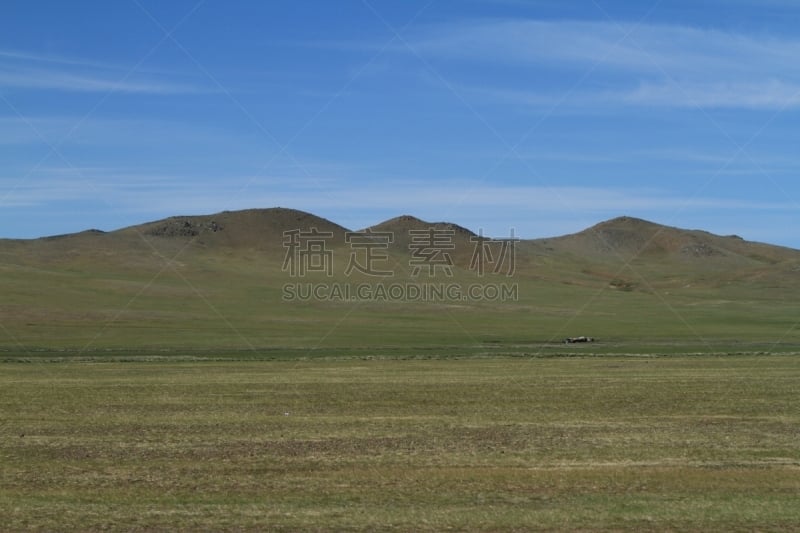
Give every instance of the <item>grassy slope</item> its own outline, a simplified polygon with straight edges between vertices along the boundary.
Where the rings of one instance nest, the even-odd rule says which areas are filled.
[[[280,291],[285,282],[351,283],[376,280],[341,275],[348,260],[348,248],[335,245],[335,276],[293,279],[280,269],[283,257],[281,228],[308,222],[309,215],[289,210],[219,214],[190,220],[200,228],[216,222],[225,230],[201,233],[197,238],[153,236],[149,233],[183,231],[182,218],[108,234],[88,234],[25,242],[0,241],[0,348],[12,357],[36,355],[37,351],[67,349],[71,353],[110,349],[135,352],[156,350],[229,351],[243,357],[308,354],[335,348],[363,349],[391,355],[406,347],[416,354],[428,346],[455,354],[495,353],[548,354],[566,349],[552,343],[571,335],[593,335],[603,342],[591,349],[598,352],[677,351],[735,352],[746,351],[796,351],[799,340],[797,297],[800,287],[796,251],[745,243],[733,237],[712,237],[667,228],[641,256],[633,257],[638,245],[653,235],[653,226],[630,219],[602,226],[599,232],[519,244],[517,267],[514,277],[490,276],[479,279],[463,268],[456,268],[453,280],[441,276],[416,281],[439,283],[516,283],[520,299],[502,303],[465,301],[423,302],[284,302]],[[680,251],[701,237],[726,254],[694,257]],[[383,282],[408,283],[409,257],[394,251],[396,277]],[[339,235],[344,229],[311,216],[310,221]],[[419,221],[398,220],[388,224],[424,224]],[[462,267],[470,254],[456,256]]]
[[[17,315],[17,324],[5,322],[5,334],[26,347],[16,351],[24,353],[39,347],[83,349],[124,348],[135,350],[223,347],[232,350],[293,348],[298,350],[343,347],[384,349],[393,347],[458,346],[476,349],[487,345],[529,354],[557,348],[542,344],[570,334],[596,334],[602,341],[592,350],[618,348],[625,353],[627,346],[675,342],[713,351],[719,345],[723,351],[737,350],[736,345],[752,343],[777,348],[797,342],[795,307],[790,302],[780,307],[769,301],[723,303],[710,294],[706,301],[656,298],[650,295],[603,293],[587,303],[582,293],[537,286],[535,294],[516,304],[459,307],[394,303],[382,304],[298,303],[264,302],[271,289],[243,291],[235,306],[229,302],[230,290],[221,298],[205,287],[201,298],[178,280],[169,280],[146,291],[177,294],[175,301],[150,303],[146,294],[129,304],[129,295],[139,287],[121,288],[117,296],[98,291],[94,306],[76,310],[68,291],[61,295],[64,307]]]
[[[68,364],[4,364],[0,376],[0,520],[4,530],[292,530],[305,529],[496,530],[544,528],[596,530],[793,530],[800,520],[796,497],[800,489],[796,394],[800,381],[800,365],[796,357],[702,357],[435,361],[393,361],[152,364],[140,363]]]
[[[257,257],[250,259],[196,259],[190,267],[163,270],[156,264],[145,270],[109,274],[92,266],[73,270],[37,271],[7,267],[0,281],[3,294],[2,345],[20,352],[43,348],[101,349],[218,348],[241,350],[269,348],[307,349],[332,347],[457,346],[476,348],[488,343],[521,352],[539,352],[543,344],[569,335],[586,334],[600,338],[605,346],[673,340],[709,349],[721,343],[734,347],[738,343],[797,343],[797,303],[786,290],[742,284],[725,287],[670,287],[649,292],[611,289],[606,281],[590,279],[579,284],[518,276],[512,279],[500,278],[493,281],[518,284],[519,301],[508,302],[281,302],[281,285],[293,281],[280,273],[278,263]],[[454,279],[464,286],[480,280],[462,273]],[[307,278],[304,282],[332,283],[330,279]]]

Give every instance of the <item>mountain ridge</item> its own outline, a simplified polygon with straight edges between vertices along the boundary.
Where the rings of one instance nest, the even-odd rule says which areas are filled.
[[[192,238],[203,234],[223,232],[232,224],[255,223],[265,230],[282,231],[315,227],[321,231],[332,231],[336,234],[355,231],[309,212],[285,207],[272,207],[227,211],[197,215],[176,215],[107,231],[92,228],[71,233],[51,235],[34,238],[0,238],[0,242],[18,242],[49,241],[86,236],[117,235],[135,232],[151,237]],[[737,235],[720,235],[699,229],[689,229],[666,225],[640,218],[622,215],[599,222],[578,232],[556,236],[527,238],[521,241],[544,243],[559,240],[592,236],[615,244],[617,235],[625,233],[631,234],[655,236],[676,231],[693,236],[696,240],[702,236],[717,239],[726,239],[731,242],[761,245],[800,252],[800,249],[764,242],[746,240]],[[443,221],[429,222],[409,214],[403,214],[374,224],[358,231],[384,231],[429,228],[452,230],[458,235],[470,237],[477,236],[472,230],[453,222]]]
[[[71,264],[77,268],[83,263],[111,261],[135,269],[137,264],[153,268],[165,257],[190,257],[191,252],[229,257],[261,254],[268,258],[279,259],[285,256],[287,243],[299,237],[316,236],[332,249],[348,253],[348,233],[389,233],[393,236],[382,245],[397,258],[422,251],[426,240],[436,241],[451,258],[454,265],[469,271],[478,242],[498,243],[499,239],[479,238],[471,230],[451,222],[429,222],[408,214],[394,217],[356,232],[322,217],[296,209],[275,207],[222,212],[205,215],[174,216],[105,232],[91,229],[75,233],[30,239],[0,239],[0,256],[15,257],[14,261],[29,264]],[[606,220],[575,233],[548,238],[522,239],[516,242],[516,259],[521,271],[547,272],[550,264],[553,279],[581,278],[574,273],[591,272],[602,278],[616,278],[614,272],[629,265],[649,264],[663,270],[669,267],[677,272],[710,271],[748,278],[780,269],[784,277],[800,265],[800,250],[771,244],[748,241],[736,236],[719,236],[703,230],[689,230],[628,216],[621,216]]]

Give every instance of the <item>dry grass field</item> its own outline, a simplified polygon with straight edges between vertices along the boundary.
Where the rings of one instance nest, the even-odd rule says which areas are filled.
[[[800,523],[800,415],[795,397],[800,386],[800,362],[795,356],[673,356],[665,357],[478,358],[429,360],[357,359],[251,362],[115,362],[3,363],[0,372],[0,521],[5,531],[338,530],[600,530],[791,531]]]

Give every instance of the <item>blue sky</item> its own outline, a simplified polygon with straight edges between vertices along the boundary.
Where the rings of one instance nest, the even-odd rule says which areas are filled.
[[[0,20],[0,236],[26,238],[97,228],[107,230],[178,214],[200,214],[254,207],[290,207],[309,211],[356,230],[400,214],[452,221],[493,236],[545,237],[573,232],[620,214],[800,248],[800,61],[800,5],[788,0],[627,1],[474,0],[176,1],[131,0],[62,2],[32,0],[5,2]]]

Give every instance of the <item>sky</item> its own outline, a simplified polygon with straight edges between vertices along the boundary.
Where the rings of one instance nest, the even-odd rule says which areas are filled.
[[[61,1],[11,0],[4,2],[0,22],[0,237],[29,238],[98,228],[106,231],[175,215],[207,214],[246,208],[288,207],[311,212],[356,230],[402,214],[456,223],[489,236],[549,237],[578,231],[614,216],[635,216],[664,224],[800,248],[800,5],[794,0],[273,0],[269,1],[161,0]]]

